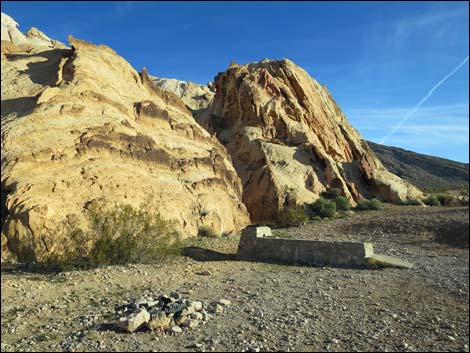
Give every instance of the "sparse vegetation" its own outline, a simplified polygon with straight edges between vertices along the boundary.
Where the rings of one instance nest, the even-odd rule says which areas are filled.
[[[218,235],[214,229],[214,228],[208,225],[203,225],[198,228],[198,236],[205,237],[214,238],[218,237]]]
[[[436,196],[441,205],[444,206],[446,197],[448,196],[441,194]]]
[[[425,204],[429,206],[441,206],[441,203],[437,197],[433,195],[430,195],[424,202]]]
[[[356,210],[366,211],[367,210],[379,210],[383,209],[383,205],[381,201],[375,198],[374,198],[370,200],[362,200],[358,201],[356,208]]]
[[[326,199],[334,199],[339,196],[342,196],[343,194],[342,190],[338,188],[332,188],[322,193],[321,196]]]
[[[307,222],[308,218],[304,208],[301,206],[287,206],[280,211],[278,215],[278,224],[284,227],[299,226],[304,224]]]
[[[383,209],[383,205],[381,201],[376,198],[374,198],[369,201],[369,209],[374,210],[379,210]]]
[[[349,211],[351,207],[349,200],[347,199],[343,196],[337,196],[335,199],[336,207],[338,210],[343,211]]]
[[[336,203],[330,200],[327,200],[321,197],[320,198],[316,200],[313,204],[310,205],[311,210],[317,215],[322,218],[327,218],[325,217],[331,218],[335,216],[336,212]]]
[[[59,257],[50,261],[63,267],[74,266],[96,267],[102,265],[126,264],[131,263],[149,263],[161,260],[170,255],[180,252],[178,236],[170,222],[163,219],[154,204],[146,202],[142,204],[139,208],[135,208],[130,205],[117,204],[107,209],[102,208],[93,203],[87,213],[90,225],[89,229],[85,230],[75,225],[69,228],[70,243],[65,246],[64,253]]]
[[[405,201],[401,201],[398,203],[399,205],[408,206],[417,206],[421,205],[421,202],[419,200],[415,199],[408,199]]]

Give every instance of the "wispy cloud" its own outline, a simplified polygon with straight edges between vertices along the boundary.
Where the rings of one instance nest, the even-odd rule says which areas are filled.
[[[348,117],[357,121],[366,123],[370,125],[378,123],[385,124],[389,127],[391,122],[397,121],[410,110],[410,107],[397,107],[390,108],[387,107],[383,108],[352,108],[347,111]],[[469,103],[465,102],[463,103],[459,103],[443,105],[437,105],[424,107],[416,114],[415,119],[427,122],[425,121],[435,120],[448,121],[448,119],[463,119],[468,122],[469,107]]]
[[[387,144],[406,148],[417,151],[422,150],[437,151],[446,149],[450,146],[458,146],[458,149],[468,150],[469,136],[469,103],[459,103],[457,104],[439,105],[424,107],[416,113],[411,124],[404,125],[403,127],[387,140]],[[346,112],[350,122],[366,139],[381,143],[381,138],[390,130],[390,126],[398,123],[403,115],[410,111],[411,107],[402,107],[398,108],[368,109],[351,109]]]
[[[385,136],[381,139],[381,143],[383,143],[399,129],[410,119],[411,119],[421,107],[432,95],[434,91],[459,70],[462,66],[468,62],[470,56],[467,56],[461,63],[434,85],[428,93],[408,112],[404,116]]]
[[[394,28],[392,34],[392,38],[396,44],[402,43],[414,34],[424,30],[427,31],[432,31],[434,37],[438,38],[443,36],[444,31],[448,31],[450,23],[457,18],[464,16],[469,14],[460,9],[443,11],[436,9],[416,15],[403,18],[398,20],[393,24]]]

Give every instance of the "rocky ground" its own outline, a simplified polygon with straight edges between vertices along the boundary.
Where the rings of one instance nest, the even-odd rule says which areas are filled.
[[[230,254],[236,253],[238,237],[214,239],[200,238],[192,241],[193,248],[184,255],[161,264],[120,266],[92,270],[55,273],[26,269],[22,266],[2,265],[1,351],[356,351],[469,351],[469,294],[468,207],[452,208],[423,208],[416,206],[387,206],[385,210],[355,214],[343,219],[310,223],[300,228],[273,230],[277,235],[310,239],[373,241],[377,253],[396,256],[415,263],[411,270],[392,269],[368,270],[305,267],[275,264],[236,262]],[[131,334],[119,331],[113,324],[115,318],[114,307],[134,297],[167,293],[177,291],[189,299],[209,303],[225,298],[232,303],[208,321],[194,328],[184,328],[181,333],[153,334],[144,330]]]

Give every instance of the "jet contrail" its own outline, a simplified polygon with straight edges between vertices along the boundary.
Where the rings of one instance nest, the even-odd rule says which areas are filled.
[[[468,55],[461,63],[443,78],[425,95],[417,104],[398,124],[385,136],[380,140],[381,145],[382,144],[399,129],[402,127],[405,122],[409,119],[417,112],[427,99],[429,99],[433,92],[464,65],[469,59]]]

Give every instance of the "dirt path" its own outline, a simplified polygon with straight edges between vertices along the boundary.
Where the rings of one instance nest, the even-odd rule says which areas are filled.
[[[377,252],[400,257],[415,264],[413,269],[363,270],[305,267],[232,261],[229,254],[236,252],[238,237],[227,239],[197,239],[192,243],[200,250],[189,257],[181,257],[159,265],[122,266],[86,271],[74,271],[57,274],[37,273],[10,266],[2,266],[1,339],[2,351],[278,351],[426,351],[469,351],[469,293],[468,208],[391,207],[379,212],[358,213],[345,219],[308,224],[300,228],[274,230],[274,234],[309,239],[350,240],[372,241]],[[232,302],[228,309],[203,325],[176,335],[154,335],[148,332],[129,334],[117,332],[112,324],[115,306],[147,293],[162,294],[177,291],[187,298],[209,302],[225,298]],[[196,275],[201,270],[211,271],[209,276]]]

